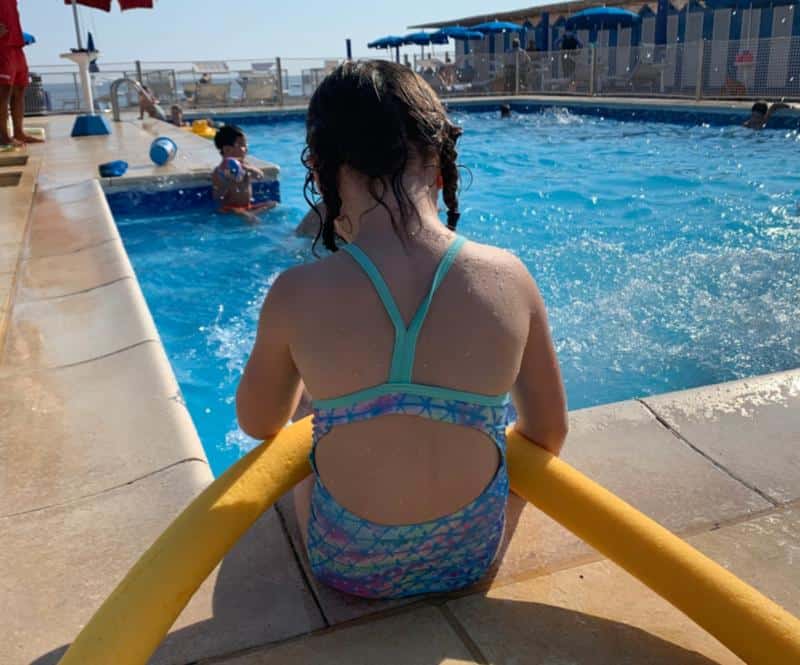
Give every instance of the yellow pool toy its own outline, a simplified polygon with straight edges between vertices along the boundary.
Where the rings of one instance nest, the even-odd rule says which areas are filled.
[[[204,138],[211,139],[213,140],[217,132],[217,128],[210,126],[208,119],[198,119],[193,121],[190,127],[184,127],[189,131]]]
[[[763,665],[786,665],[800,662],[800,620],[668,531],[567,464],[510,429],[508,433],[508,465],[513,490],[569,529],[677,607],[748,663]],[[60,661],[61,665],[145,665],[197,588],[245,532],[280,497],[311,472],[308,457],[311,447],[311,417],[290,425],[246,455],[202,492],[150,547],[89,621]]]

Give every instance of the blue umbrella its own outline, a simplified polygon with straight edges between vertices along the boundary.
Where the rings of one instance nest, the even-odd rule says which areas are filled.
[[[641,20],[639,15],[630,11],[613,7],[595,7],[578,12],[567,19],[566,26],[568,30],[599,29],[617,26],[628,27]]]
[[[460,26],[450,26],[441,29],[433,35],[443,34],[447,37],[457,40],[461,40],[465,41],[470,40],[480,40],[484,38],[484,33],[473,29]]]
[[[399,47],[405,43],[404,38],[397,36],[390,35],[377,39],[367,44],[368,48],[374,48],[383,49]]]
[[[476,30],[484,33],[491,34],[509,32],[520,32],[524,30],[523,26],[513,23],[494,20],[496,21],[485,22],[471,27],[472,30]]]
[[[384,49],[395,48],[395,62],[400,62],[399,53],[399,47],[404,44],[404,39],[398,36],[390,35],[378,39],[368,43],[368,48],[373,48]]]
[[[415,44],[421,46],[421,56],[424,56],[424,46],[432,43],[431,38],[431,34],[423,31],[423,32],[410,33],[404,36],[404,44]],[[447,43],[447,40],[445,36],[444,40],[436,43]]]
[[[429,33],[422,31],[424,32],[418,32],[406,34],[403,38],[405,44],[413,44],[422,46],[429,45],[431,42]]]
[[[481,40],[485,37],[484,33],[461,26],[450,26],[441,29],[433,35],[443,34],[447,37],[465,42],[464,52],[466,55],[469,51],[469,46],[468,42],[471,40]]]

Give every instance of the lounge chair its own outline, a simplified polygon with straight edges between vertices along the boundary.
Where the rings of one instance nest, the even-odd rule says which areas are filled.
[[[198,83],[196,88],[195,99],[195,106],[204,106],[208,107],[221,106],[227,106],[230,102],[230,94],[231,82],[223,83]]]
[[[647,61],[641,61],[636,64],[628,75],[609,77],[604,81],[604,89],[608,91],[631,92],[644,92],[655,93],[663,90],[663,79],[664,65],[654,63]]]
[[[241,74],[237,82],[242,89],[241,104],[256,105],[270,104],[275,102],[277,98],[277,85],[275,77],[270,74],[265,74],[262,72],[249,72]]]

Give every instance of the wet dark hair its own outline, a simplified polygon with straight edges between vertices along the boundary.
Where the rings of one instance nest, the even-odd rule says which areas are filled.
[[[509,104],[501,104],[499,108],[501,117],[505,118],[506,117],[510,117],[511,115],[511,108]]]
[[[754,103],[751,109],[751,113],[759,113],[763,115],[767,113],[768,109],[767,103],[763,101],[759,101]]]
[[[214,137],[214,144],[221,154],[224,146],[233,146],[238,138],[245,138],[245,135],[241,128],[235,125],[230,125],[226,124],[219,128]]]
[[[443,179],[443,198],[447,207],[447,227],[454,231],[460,216],[457,197],[458,181],[456,142],[463,130],[450,121],[436,94],[422,78],[403,65],[385,61],[363,61],[343,63],[322,81],[310,101],[307,117],[307,143],[302,160],[307,169],[304,191],[307,202],[320,214],[314,201],[316,194],[321,195],[325,210],[314,245],[321,239],[327,250],[337,251],[337,236],[333,222],[340,216],[342,202],[338,187],[338,177],[341,166],[347,166],[369,178],[369,192],[375,202],[389,213],[392,226],[402,241],[408,232],[407,225],[411,214],[417,212],[402,183],[403,174],[412,158],[436,159]],[[389,188],[399,207],[399,220],[384,200]],[[314,174],[319,181],[319,193],[315,185]]]

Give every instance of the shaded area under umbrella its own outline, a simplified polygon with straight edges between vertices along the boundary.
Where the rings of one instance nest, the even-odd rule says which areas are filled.
[[[419,45],[421,48],[421,56],[424,57],[424,46],[431,44],[448,44],[447,36],[443,35],[439,35],[435,39],[431,37],[436,33],[423,32],[418,32],[406,34],[403,39],[405,44]]]

